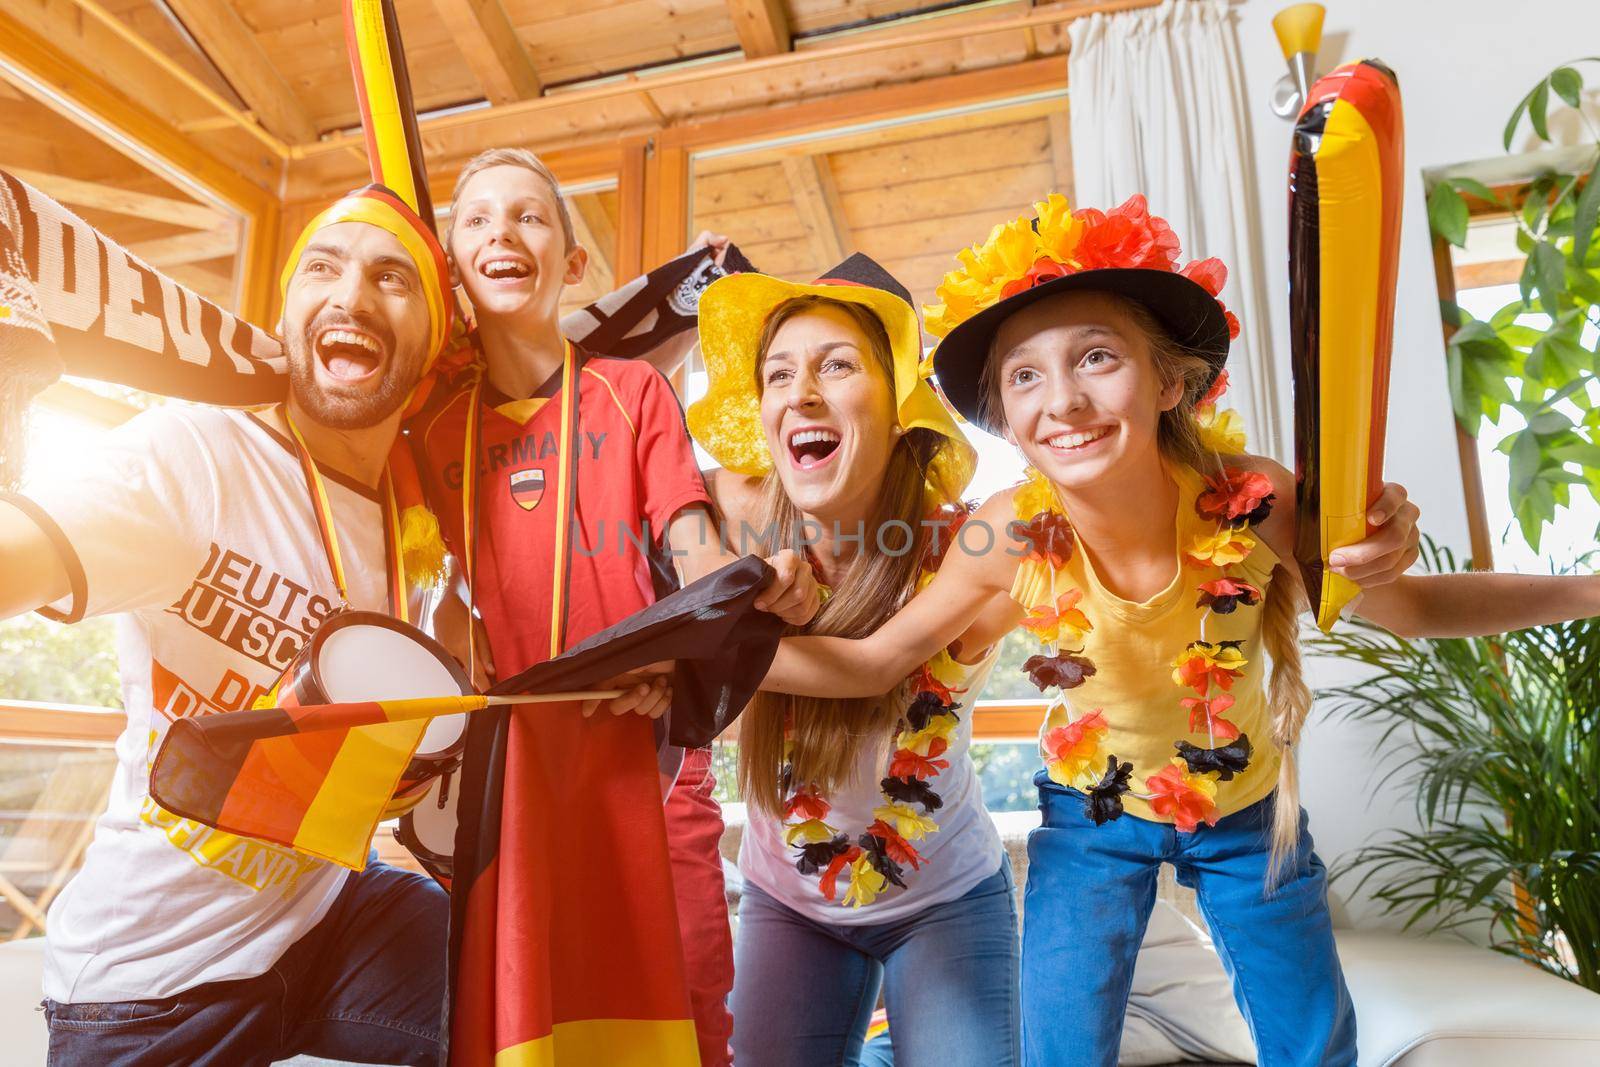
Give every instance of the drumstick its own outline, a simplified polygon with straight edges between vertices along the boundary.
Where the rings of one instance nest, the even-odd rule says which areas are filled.
[[[479,711],[491,707],[543,703],[573,703],[589,700],[608,700],[621,696],[626,690],[605,689],[548,693],[495,696],[476,695],[411,698],[383,701],[312,704],[246,710],[194,720],[212,743],[237,743],[293,734],[332,729],[345,729]]]

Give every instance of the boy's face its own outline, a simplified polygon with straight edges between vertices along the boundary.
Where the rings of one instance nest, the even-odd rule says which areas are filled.
[[[547,182],[526,167],[499,164],[475,173],[461,190],[448,239],[452,282],[464,287],[477,319],[555,320],[563,287],[582,281],[588,254],[579,245],[567,251],[556,195]]]
[[[307,244],[286,289],[282,326],[294,398],[305,412],[321,424],[340,429],[357,429],[378,425],[404,403],[416,385],[426,361],[430,327],[428,304],[420,274],[405,247],[393,234],[364,222],[342,222],[318,230]]]
[[[1152,454],[1156,449],[1160,413],[1175,406],[1181,397],[1181,383],[1162,388],[1146,334],[1117,299],[1099,293],[1081,292],[1047,297],[1005,319],[996,335],[993,358],[998,361],[999,389],[1009,436],[1031,464],[1063,489],[1088,488],[1108,478],[1128,460]]]

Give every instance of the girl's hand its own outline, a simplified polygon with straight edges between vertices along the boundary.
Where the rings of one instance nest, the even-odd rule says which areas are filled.
[[[801,626],[810,622],[820,608],[820,591],[811,567],[801,554],[791,549],[784,549],[764,560],[775,572],[773,579],[760,591],[754,602],[755,608],[777,615],[790,625]]]
[[[1418,508],[1410,502],[1403,487],[1394,483],[1385,483],[1377,500],[1368,510],[1367,519],[1373,530],[1366,539],[1330,553],[1329,565],[1332,570],[1366,589],[1391,583],[1403,574],[1417,560],[1419,553]]]
[[[654,719],[659,718],[671,705],[670,677],[674,665],[671,661],[652,664],[635,672],[617,676],[597,685],[596,689],[624,689],[622,695],[608,700],[586,700],[582,702],[582,713],[585,718],[592,716],[602,706],[613,715],[635,714]]]

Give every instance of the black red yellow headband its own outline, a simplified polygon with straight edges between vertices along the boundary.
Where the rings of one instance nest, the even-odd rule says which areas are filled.
[[[327,227],[343,222],[359,222],[375,226],[395,236],[406,250],[418,270],[429,310],[430,330],[427,367],[431,367],[444,348],[454,320],[454,303],[444,251],[432,229],[390,189],[374,184],[348,194],[314,217],[301,232],[286,261],[280,281],[284,296],[305,249],[313,234]]]

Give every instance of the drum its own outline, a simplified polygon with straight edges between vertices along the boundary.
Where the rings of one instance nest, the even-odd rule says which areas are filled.
[[[420,799],[401,817],[394,836],[418,861],[425,870],[448,889],[453,875],[453,857],[458,820],[456,805],[460,779],[452,772],[448,772],[428,783]]]
[[[305,706],[313,704],[359,702],[470,694],[475,692],[469,677],[443,647],[416,627],[377,612],[349,610],[332,615],[319,627],[270,692],[256,701],[255,707]],[[383,816],[391,819],[419,801],[431,781],[459,766],[464,745],[465,714],[450,714],[430,720],[416,749]]]

